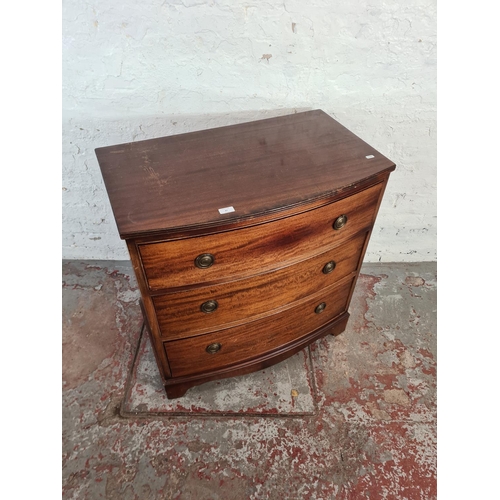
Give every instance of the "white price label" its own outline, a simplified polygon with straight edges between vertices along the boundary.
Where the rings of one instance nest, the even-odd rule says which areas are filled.
[[[230,213],[235,211],[234,207],[232,206],[227,207],[218,209],[219,213],[221,214],[225,214]]]

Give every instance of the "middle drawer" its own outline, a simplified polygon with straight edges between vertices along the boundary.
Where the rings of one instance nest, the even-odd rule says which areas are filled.
[[[273,272],[264,273],[253,277],[216,285],[197,288],[153,297],[161,336],[170,340],[189,337],[217,330],[223,325],[227,327],[246,322],[250,318],[263,316],[273,310],[307,296],[325,287],[329,286],[358,269],[361,255],[367,233],[363,233],[343,245],[296,264],[288,266]]]

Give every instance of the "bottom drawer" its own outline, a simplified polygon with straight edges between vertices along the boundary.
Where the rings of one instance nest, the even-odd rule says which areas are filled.
[[[165,348],[173,377],[193,375],[212,371],[245,361],[279,348],[304,336],[329,322],[346,310],[349,294],[354,278],[351,278],[342,284],[328,287],[282,312],[239,326],[204,335],[164,343]]]

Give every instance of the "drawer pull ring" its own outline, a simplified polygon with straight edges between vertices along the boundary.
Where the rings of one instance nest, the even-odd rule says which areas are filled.
[[[215,300],[211,300],[204,302],[200,307],[201,311],[205,313],[211,313],[215,311],[218,307],[218,302]]]
[[[201,269],[209,268],[213,264],[215,260],[213,255],[208,253],[207,253],[199,255],[195,260],[195,266]]]
[[[348,219],[346,215],[345,214],[338,217],[337,218],[334,222],[333,225],[333,229],[338,230],[342,228],[346,225]]]
[[[326,307],[326,303],[325,302],[321,302],[315,309],[315,313],[318,314],[322,313]]]
[[[323,268],[322,271],[324,274],[328,274],[332,272],[335,269],[336,265],[335,261],[330,261],[326,263]]]
[[[218,352],[221,348],[222,347],[220,343],[212,343],[206,347],[206,352],[210,354],[214,354]]]

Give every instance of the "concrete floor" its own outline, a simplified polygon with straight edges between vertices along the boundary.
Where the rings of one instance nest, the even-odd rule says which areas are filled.
[[[137,286],[129,264],[122,262],[63,262],[63,499],[199,499],[413,499],[436,499],[436,264],[364,264],[351,304],[351,317],[346,331],[338,337],[322,339],[303,352],[271,369],[244,377],[207,384],[191,390],[182,399],[169,401],[164,397],[146,337],[141,336],[142,319],[139,311]]]

